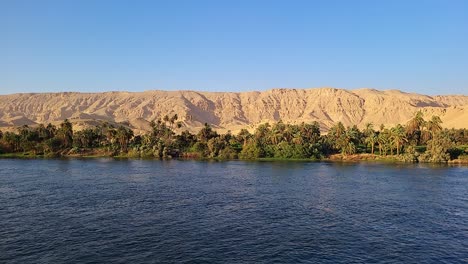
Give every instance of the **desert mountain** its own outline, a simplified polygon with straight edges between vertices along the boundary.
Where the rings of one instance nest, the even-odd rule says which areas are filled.
[[[4,95],[0,96],[0,127],[13,127],[26,124],[31,125],[42,123],[58,123],[68,118],[77,128],[105,121],[111,123],[122,123],[138,131],[149,130],[149,121],[161,118],[165,115],[171,116],[177,114],[185,129],[195,131],[207,123],[222,132],[228,130],[235,132],[243,128],[252,128],[261,123],[280,121],[293,123],[319,121],[322,129],[326,130],[334,123],[340,121],[347,125],[357,125],[362,128],[368,122],[374,123],[377,128],[380,124],[391,125],[398,123],[406,123],[418,110],[422,110],[426,118],[436,115],[440,116],[446,128],[468,128],[468,95],[430,96],[403,92],[396,90],[381,91],[372,89],[349,90],[329,88],[318,88],[316,89],[276,89],[260,92],[217,92],[171,91],[121,92],[89,93],[66,92],[62,93],[33,93]]]

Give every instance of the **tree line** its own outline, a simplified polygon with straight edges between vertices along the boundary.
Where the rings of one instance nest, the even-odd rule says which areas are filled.
[[[264,158],[287,159],[322,159],[334,154],[345,156],[366,153],[373,155],[392,157],[402,161],[415,162],[446,162],[460,156],[465,157],[468,143],[468,129],[443,129],[441,120],[437,115],[425,121],[422,112],[418,112],[407,124],[388,127],[381,125],[376,129],[372,123],[367,124],[362,131],[355,126],[346,127],[340,122],[333,125],[326,135],[321,134],[318,122],[295,124],[287,124],[280,121],[273,124],[265,123],[258,126],[252,134],[245,128],[235,135],[230,132],[219,134],[207,123],[198,133],[193,134],[186,130],[179,134],[174,133],[174,128],[182,128],[182,123],[177,122],[177,115],[165,117],[151,122],[151,131],[142,135],[135,135],[132,130],[125,126],[114,126],[107,123],[74,132],[72,123],[66,119],[58,126],[41,124],[35,127],[25,125],[18,128],[16,132],[0,132],[0,153],[24,153],[32,155],[57,156],[84,153],[91,151],[100,151],[110,156],[120,156],[150,158],[172,158],[177,157],[235,159],[259,159]]]

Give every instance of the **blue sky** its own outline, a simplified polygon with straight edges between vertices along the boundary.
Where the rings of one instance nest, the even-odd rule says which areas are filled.
[[[77,91],[94,92],[115,90],[141,91],[153,89],[174,90],[235,91],[264,90],[274,88],[305,88],[318,87],[395,89],[426,94],[468,94],[468,0],[408,1],[391,0],[373,1],[346,0],[302,1],[270,1],[240,0],[232,1],[174,0],[164,1],[70,0],[48,1],[0,0],[0,93]]]

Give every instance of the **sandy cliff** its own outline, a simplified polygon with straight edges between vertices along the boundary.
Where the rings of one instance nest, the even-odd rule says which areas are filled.
[[[433,115],[440,115],[445,127],[468,128],[468,95],[430,96],[403,92],[395,90],[381,91],[370,89],[347,90],[330,88],[318,88],[316,89],[274,89],[262,92],[243,92],[239,93],[223,92],[169,91],[85,93],[68,93],[16,94],[0,96],[0,128],[51,122],[56,123],[68,118],[79,127],[95,124],[104,121],[115,123],[125,122],[137,131],[143,131],[149,128],[149,121],[160,118],[165,115],[177,114],[186,127],[195,132],[206,122],[223,131],[229,130],[236,131],[245,127],[252,128],[261,123],[281,120],[293,123],[318,121],[324,130],[336,122],[340,121],[347,125],[357,124],[360,128],[370,121],[377,126],[381,124],[390,125],[407,122],[417,110],[422,110],[427,118]]]

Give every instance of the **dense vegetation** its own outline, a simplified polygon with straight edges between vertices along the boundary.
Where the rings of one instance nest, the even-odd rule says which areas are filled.
[[[75,155],[100,155],[155,158],[188,157],[192,158],[249,159],[271,158],[280,159],[321,159],[336,154],[343,157],[366,153],[372,157],[390,157],[398,160],[412,162],[446,162],[453,159],[467,157],[468,129],[442,129],[440,117],[434,116],[428,121],[423,119],[423,114],[419,111],[405,126],[401,125],[387,128],[382,125],[376,130],[372,124],[368,124],[361,132],[356,126],[346,127],[340,122],[331,127],[326,135],[321,135],[318,123],[286,124],[280,121],[272,125],[267,123],[259,125],[253,134],[243,128],[236,136],[230,133],[219,134],[207,124],[196,134],[185,131],[179,134],[174,133],[174,127],[181,127],[176,115],[170,118],[166,116],[161,120],[151,122],[152,132],[142,135],[134,135],[131,129],[124,126],[115,127],[105,123],[99,126],[78,131],[74,131],[71,123],[67,119],[57,127],[51,124],[34,127],[24,126],[18,128],[17,132],[0,132],[0,153],[10,153],[33,156],[39,155],[50,156]]]

